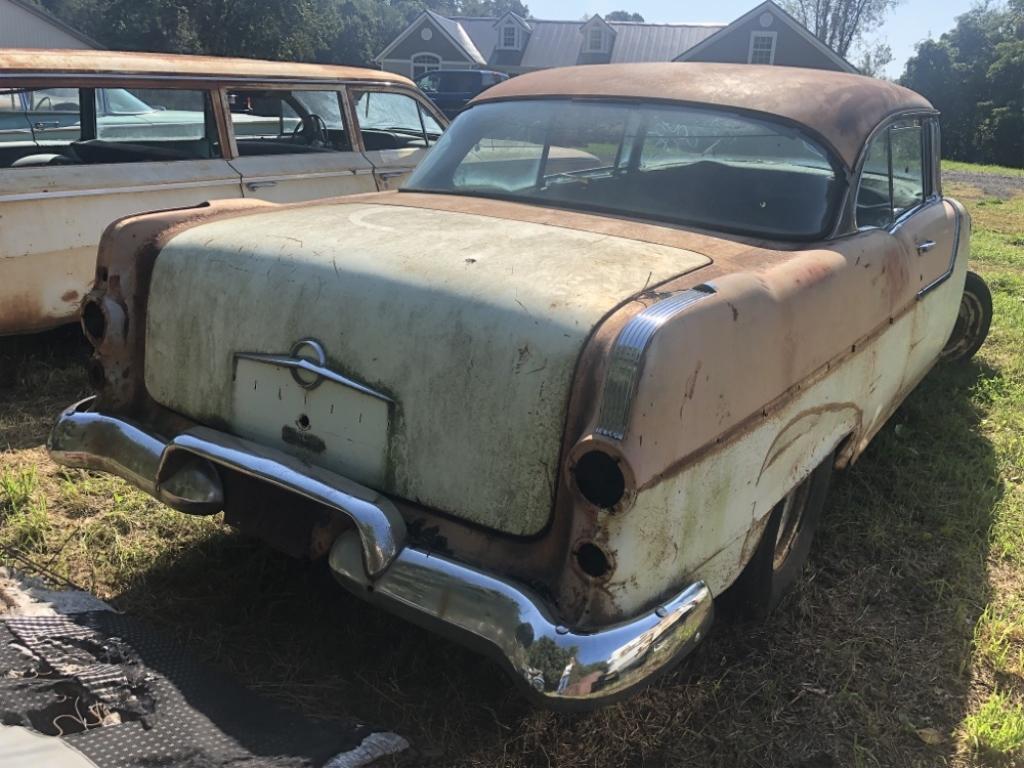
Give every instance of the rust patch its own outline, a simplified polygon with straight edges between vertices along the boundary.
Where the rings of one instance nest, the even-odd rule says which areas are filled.
[[[73,289],[67,291],[61,296],[61,300],[67,303],[76,301],[80,295],[78,291]]]

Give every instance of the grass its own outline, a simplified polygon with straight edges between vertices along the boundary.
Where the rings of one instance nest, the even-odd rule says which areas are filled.
[[[0,543],[15,543],[39,562],[160,627],[201,657],[226,668],[257,689],[315,717],[359,717],[408,735],[417,751],[398,760],[417,766],[754,766],[758,768],[836,768],[850,766],[1024,766],[1024,269],[1024,194],[995,193],[962,166],[963,176],[951,175],[945,191],[965,203],[973,214],[973,264],[993,289],[996,316],[990,337],[975,361],[965,367],[936,369],[916,390],[854,468],[837,476],[807,573],[776,614],[763,624],[720,624],[692,658],[647,692],[600,712],[579,716],[533,711],[518,700],[491,662],[341,593],[318,572],[222,528],[217,519],[192,519],[169,511],[116,479],[52,466],[41,447],[49,424],[59,409],[83,394],[82,351],[70,337],[42,344],[24,366],[19,385],[0,405]]]
[[[942,160],[942,171],[963,171],[975,173],[981,173],[1021,178],[1024,177],[1024,169],[1018,168],[1013,168],[991,164],[976,164],[950,160]]]

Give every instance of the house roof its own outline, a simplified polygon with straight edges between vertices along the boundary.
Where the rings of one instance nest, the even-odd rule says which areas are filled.
[[[221,78],[225,80],[280,79],[304,79],[322,81],[367,81],[412,84],[406,77],[389,72],[364,68],[224,57],[64,49],[0,49],[0,78],[8,76],[67,74],[154,76],[161,79],[168,76]]]
[[[605,22],[616,34],[610,61],[667,61],[723,28],[725,24],[662,24],[631,22]],[[583,40],[583,29],[587,22],[531,19],[525,20],[515,16],[525,34],[525,48],[515,56],[514,66],[524,69],[535,69],[577,64]],[[481,66],[492,63],[505,52],[497,48],[502,20],[515,14],[507,14],[501,17],[445,17],[431,11],[424,11],[421,17],[427,17],[450,38],[457,47],[465,51],[467,59]],[[414,22],[376,57],[377,62],[385,59],[418,25]]]
[[[44,8],[28,0],[6,0],[9,2],[36,16],[48,24],[57,28],[68,35],[95,49],[105,48],[97,42],[63,21]]]
[[[788,12],[772,0],[765,0],[727,26],[701,41],[692,47],[681,52],[673,58],[677,61],[685,61],[729,34],[736,28],[741,26],[751,19],[765,12],[770,12],[815,48],[819,50],[823,56],[837,65],[841,70],[852,73],[858,73],[857,68],[824,43]]]
[[[476,97],[471,104],[499,100],[554,97],[601,97],[623,99],[665,100],[761,112],[804,126],[824,140],[849,167],[853,167],[861,148],[873,129],[888,115],[907,110],[934,111],[930,103],[917,93],[889,82],[859,75],[825,70],[764,65],[680,62],[617,64],[551,69],[525,74],[497,84]]]

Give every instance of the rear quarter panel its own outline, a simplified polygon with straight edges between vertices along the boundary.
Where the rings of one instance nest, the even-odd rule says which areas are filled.
[[[710,281],[717,293],[672,318],[654,336],[646,354],[627,429],[621,442],[598,434],[598,408],[583,441],[603,443],[626,459],[635,478],[636,498],[626,510],[613,513],[593,509],[578,517],[574,541],[595,540],[609,553],[616,567],[604,583],[576,574],[587,597],[584,620],[599,623],[637,612],[685,582],[702,578],[716,595],[729,586],[753,553],[772,507],[838,447],[837,464],[850,463],[932,366],[953,327],[965,279],[970,221],[956,202],[944,202],[951,221],[960,209],[962,228],[951,278],[919,300],[922,278],[910,272],[912,258],[887,231],[877,230],[842,239],[827,247],[770,256],[761,268],[726,274]]]

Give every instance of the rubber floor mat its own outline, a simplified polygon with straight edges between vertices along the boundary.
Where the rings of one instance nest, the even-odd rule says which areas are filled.
[[[78,614],[0,618],[0,718],[5,725],[21,725],[64,740],[101,768],[318,768],[325,766],[366,764],[345,761],[383,739],[402,739],[357,722],[317,722],[296,714],[250,691],[216,670],[191,658],[185,649],[154,629],[130,617],[107,611],[91,611]]]

